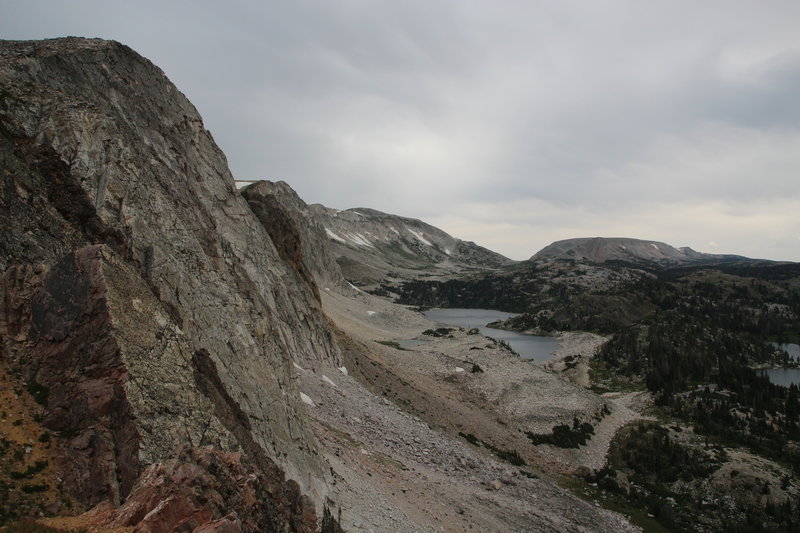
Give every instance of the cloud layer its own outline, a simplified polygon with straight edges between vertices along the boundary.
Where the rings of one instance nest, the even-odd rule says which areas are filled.
[[[649,238],[705,251],[800,261],[800,4],[793,1],[754,2],[738,1],[490,2],[438,1],[354,1],[221,4],[207,1],[117,3],[105,2],[1,2],[0,34],[5,38],[37,38],[68,35],[98,36],[123,41],[159,65],[198,107],[238,178],[285,179],[307,200],[339,208],[365,206],[422,219],[519,260],[559,238],[599,235]]]

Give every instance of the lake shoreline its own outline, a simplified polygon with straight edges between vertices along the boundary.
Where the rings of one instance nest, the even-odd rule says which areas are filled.
[[[427,310],[423,314],[426,319],[454,327],[477,328],[482,335],[498,342],[505,342],[523,359],[541,364],[553,358],[561,346],[559,336],[545,335],[536,335],[491,327],[488,325],[500,322],[517,315],[510,313],[487,309],[449,308],[436,308]]]

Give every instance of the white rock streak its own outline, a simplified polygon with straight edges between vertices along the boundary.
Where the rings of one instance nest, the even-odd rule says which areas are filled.
[[[406,227],[407,230],[422,243],[429,246],[434,246],[430,242],[426,240],[422,234],[415,231],[410,228]]]
[[[315,406],[315,404],[311,398],[307,395],[304,393],[300,392],[300,395],[302,402],[306,404],[311,406]]]
[[[343,243],[346,243],[345,239],[344,239],[329,229],[325,228],[326,233],[330,238]]]
[[[359,233],[346,233],[346,237],[356,244],[364,246],[373,247],[372,243],[365,237]]]

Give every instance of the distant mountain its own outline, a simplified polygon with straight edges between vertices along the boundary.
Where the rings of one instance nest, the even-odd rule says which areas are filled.
[[[576,238],[557,241],[544,248],[531,257],[532,261],[546,259],[572,259],[597,263],[603,263],[609,261],[640,262],[644,261],[665,265],[677,265],[704,262],[738,260],[747,259],[741,256],[710,254],[698,252],[688,247],[676,248],[663,242],[643,240],[628,238],[611,238],[595,237],[593,238]]]
[[[336,210],[317,204],[309,206],[310,211],[324,229],[345,277],[365,285],[376,283],[387,276],[406,279],[418,277],[424,268],[426,276],[447,276],[471,271],[493,269],[512,264],[512,260],[471,242],[460,240],[433,226],[419,220],[385,213],[367,208]]]

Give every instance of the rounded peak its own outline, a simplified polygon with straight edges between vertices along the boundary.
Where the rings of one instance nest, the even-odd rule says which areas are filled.
[[[690,259],[687,253],[663,242],[620,237],[583,237],[557,241],[544,248],[531,257],[531,260],[546,259],[567,259],[582,260],[600,263],[613,260],[638,262],[642,261],[664,263],[684,262]]]

